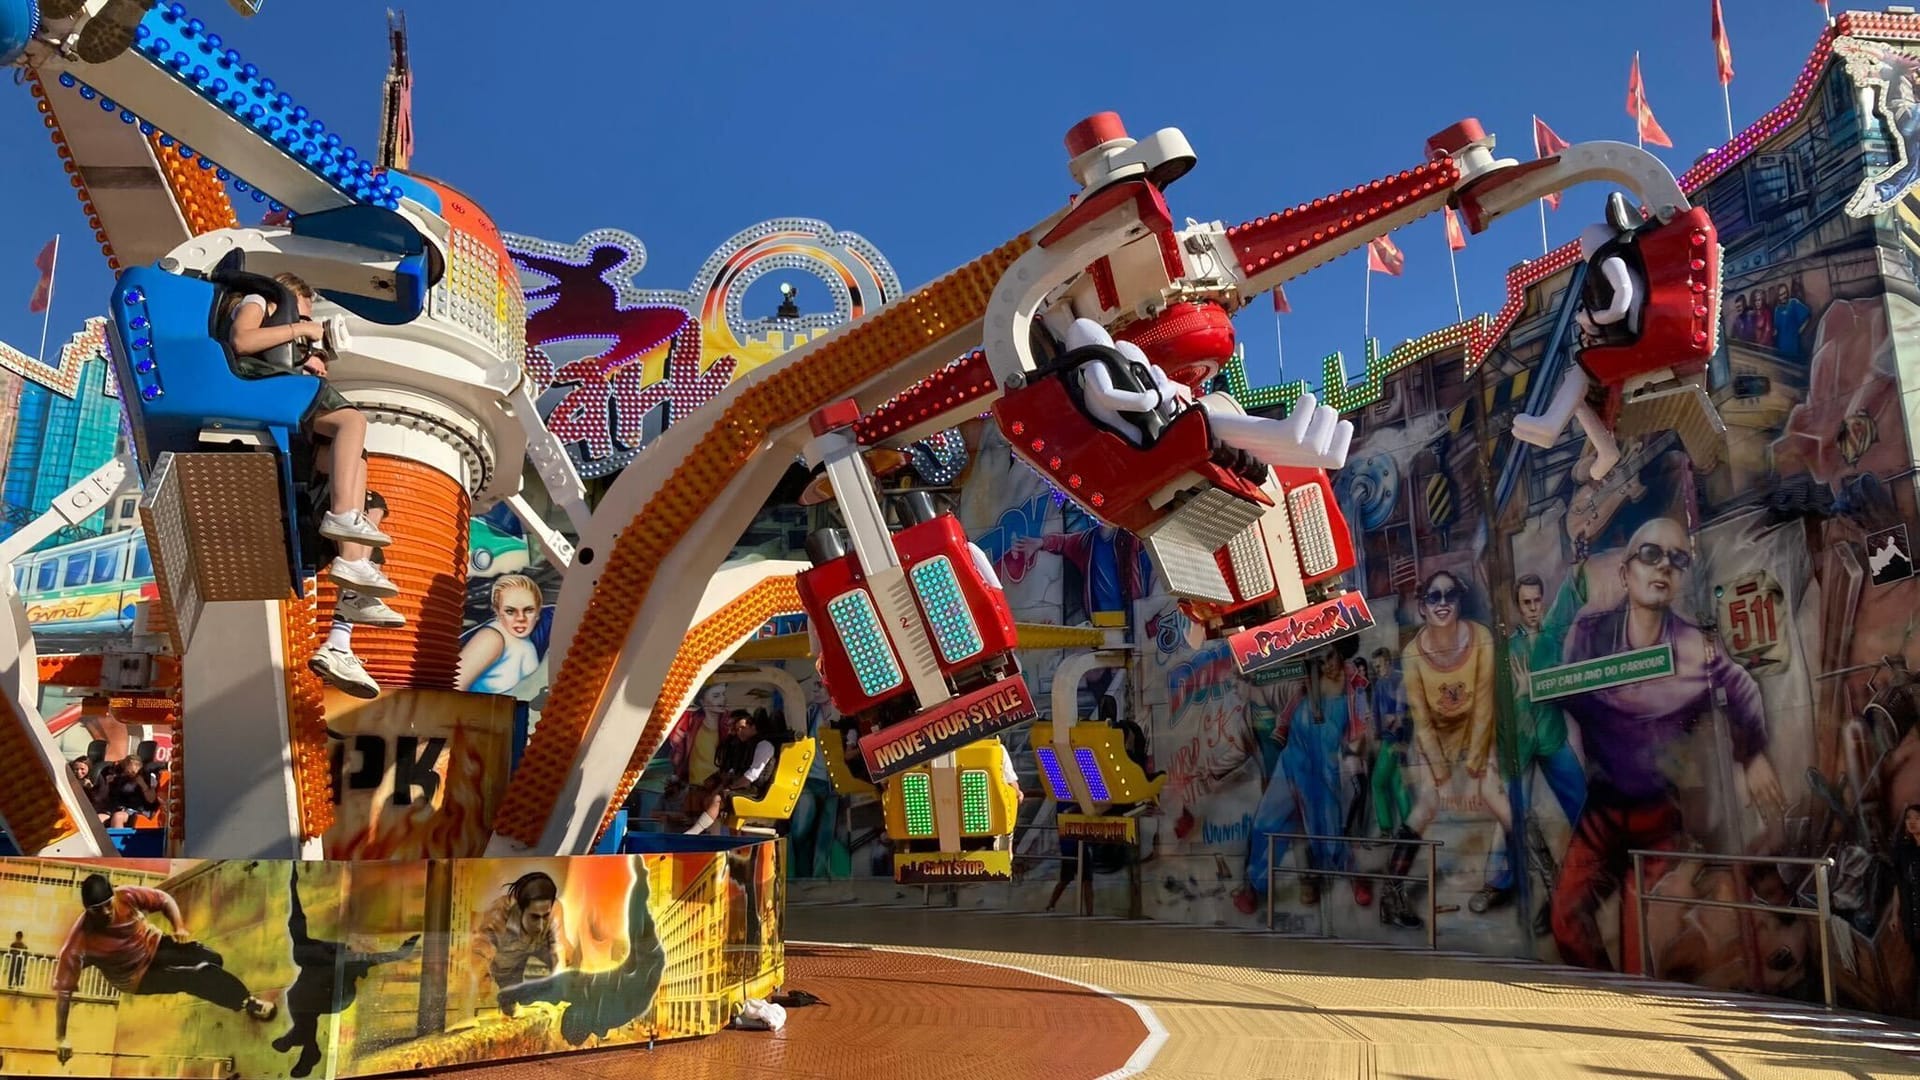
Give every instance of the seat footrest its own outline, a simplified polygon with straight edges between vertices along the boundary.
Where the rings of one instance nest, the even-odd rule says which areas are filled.
[[[156,580],[178,625],[176,647],[184,649],[204,603],[284,600],[296,594],[290,571],[280,464],[275,454],[248,452],[185,453],[164,453],[158,458],[140,510],[155,562]]]

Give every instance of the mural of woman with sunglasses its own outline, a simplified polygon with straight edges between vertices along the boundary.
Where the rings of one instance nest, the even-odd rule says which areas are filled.
[[[1701,722],[1710,722],[1713,695],[1723,695],[1734,758],[1744,767],[1749,795],[1763,810],[1784,812],[1784,795],[1766,751],[1768,737],[1760,688],[1751,675],[1671,607],[1693,562],[1687,530],[1671,518],[1654,518],[1641,525],[1629,539],[1620,571],[1625,597],[1619,606],[1579,616],[1566,643],[1565,662],[1581,662],[1667,643],[1674,650],[1672,675],[1588,692],[1565,698],[1565,711],[1579,725],[1589,773],[1588,795],[1566,853],[1552,899],[1552,931],[1563,960],[1596,969],[1612,968],[1596,913],[1605,901],[1624,888],[1619,951],[1627,971],[1639,971],[1640,953],[1630,875],[1632,849],[1674,849],[1681,846],[1684,824],[1675,777],[1689,735]],[[1650,887],[1667,870],[1662,862],[1648,862],[1646,873]]]
[[[1491,847],[1513,831],[1511,809],[1498,768],[1489,768],[1494,750],[1495,722],[1494,684],[1496,649],[1491,631],[1484,625],[1459,617],[1469,592],[1463,582],[1444,570],[1431,574],[1417,596],[1424,626],[1403,651],[1403,676],[1407,710],[1413,719],[1416,747],[1426,766],[1410,770],[1417,788],[1414,809],[1395,835],[1405,840],[1419,837],[1438,815],[1443,793],[1453,784],[1456,767],[1465,766],[1467,797],[1477,794],[1500,825]],[[1506,892],[1488,885],[1477,891],[1468,906],[1477,913],[1486,911],[1506,898]],[[1406,874],[1414,848],[1403,844],[1393,852],[1391,873]],[[1499,861],[1488,859],[1489,870]],[[1383,904],[1383,919],[1390,916]]]

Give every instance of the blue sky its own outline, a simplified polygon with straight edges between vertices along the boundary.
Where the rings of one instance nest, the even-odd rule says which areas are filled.
[[[1426,137],[1466,115],[1478,116],[1509,156],[1531,157],[1530,118],[1536,111],[1569,140],[1634,138],[1623,104],[1631,54],[1640,50],[1651,103],[1677,149],[1659,152],[1676,174],[1726,134],[1709,30],[1709,0],[1617,0],[1601,7],[1516,0],[1264,3],[1183,25],[1178,6],[1112,3],[1082,25],[1041,5],[976,1],[963,7],[886,2],[726,5],[599,2],[564,5],[565,19],[528,23],[526,5],[489,0],[416,0],[406,5],[416,77],[416,167],[468,191],[508,230],[567,241],[596,226],[628,229],[649,247],[642,285],[683,288],[704,258],[734,231],[770,216],[808,215],[869,237],[912,288],[1030,227],[1071,193],[1061,135],[1085,114],[1114,108],[1135,133],[1182,127],[1199,155],[1198,167],[1168,192],[1174,214],[1231,224],[1419,163]],[[0,86],[0,182],[0,339],[33,352],[42,326],[26,309],[34,255],[56,230],[65,237],[51,327],[55,343],[102,309],[110,278],[24,87]],[[364,154],[375,150],[386,50],[383,0],[268,0],[262,15],[243,21],[218,0],[188,6]],[[1733,118],[1741,128],[1783,98],[1823,26],[1820,6],[1807,0],[1723,0],[1734,51]],[[1339,349],[1357,372],[1362,335],[1364,256],[1348,256],[1289,286],[1294,315],[1284,317],[1286,375],[1318,381],[1321,356]],[[1438,216],[1395,234],[1408,259],[1404,278],[1375,277],[1371,328],[1384,347],[1454,320],[1455,300]],[[1520,213],[1498,223],[1457,258],[1466,313],[1498,307],[1508,266],[1541,250],[1538,216]],[[1259,304],[1240,320],[1255,383],[1277,381],[1271,309]],[[1548,217],[1556,246],[1600,212],[1602,189],[1585,188]],[[750,313],[778,303],[770,281],[747,300]]]

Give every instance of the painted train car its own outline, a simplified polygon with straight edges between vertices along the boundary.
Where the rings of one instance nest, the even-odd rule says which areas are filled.
[[[28,624],[37,638],[125,636],[137,631],[142,606],[158,597],[152,561],[144,532],[136,527],[33,552],[20,558],[11,569],[13,584],[26,609]]]

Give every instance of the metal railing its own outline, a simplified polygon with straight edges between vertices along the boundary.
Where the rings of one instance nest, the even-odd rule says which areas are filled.
[[[0,994],[12,994],[28,996],[54,996],[53,983],[58,964],[56,956],[0,949]],[[116,1001],[119,993],[96,968],[90,966],[82,969],[74,996],[76,1000],[109,1003]]]
[[[1303,833],[1284,833],[1266,832],[1267,857],[1266,888],[1268,930],[1274,929],[1275,905],[1273,887],[1275,874],[1292,874],[1309,877],[1326,877],[1410,884],[1425,884],[1427,888],[1426,936],[1429,949],[1437,949],[1437,853],[1443,841],[1420,839],[1364,838]],[[1426,848],[1427,874],[1422,877],[1365,871],[1346,871],[1280,866],[1274,858],[1274,842],[1279,839],[1308,843],[1319,842],[1369,847],[1406,845]],[[1318,905],[1321,936],[1329,936],[1325,902]]]
[[[1817,858],[1732,855],[1676,850],[1636,850],[1631,850],[1642,976],[1655,979],[1652,939],[1647,922],[1647,905],[1657,902],[1681,906],[1715,908],[1816,920],[1823,999],[1826,1009],[1836,1008],[1836,998],[1832,969],[1830,926],[1831,910],[1830,873],[1836,862],[1830,857]],[[1816,906],[1810,909],[1761,903],[1728,901],[1704,897],[1649,895],[1645,879],[1645,861],[1651,859],[1672,862],[1690,861],[1724,865],[1800,866],[1813,868],[1816,887]]]

